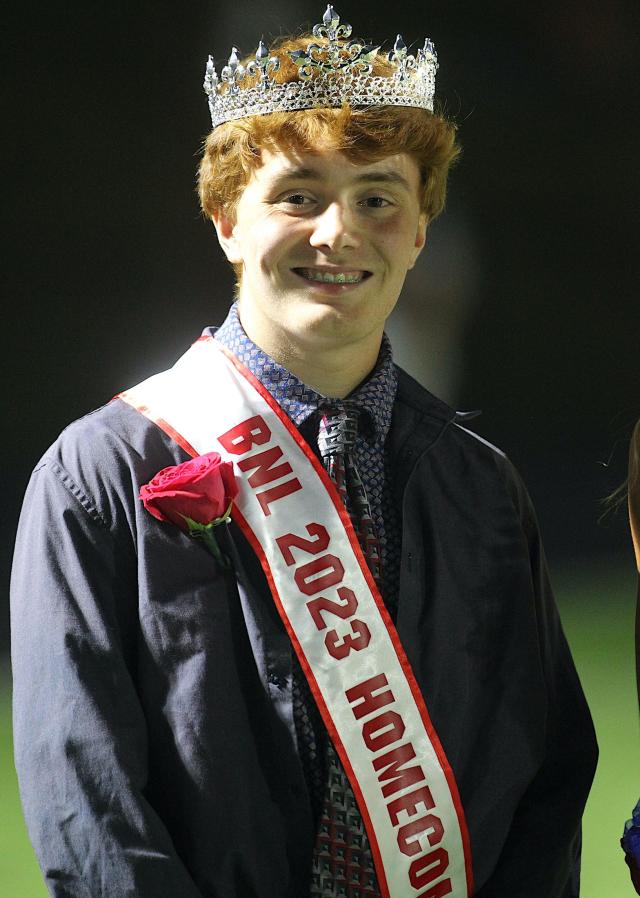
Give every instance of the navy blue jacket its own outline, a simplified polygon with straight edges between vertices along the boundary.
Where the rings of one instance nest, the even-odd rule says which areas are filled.
[[[173,525],[156,521],[137,499],[139,487],[164,467],[186,461],[186,454],[158,428],[118,399],[68,427],[39,463],[30,482],[19,527],[12,584],[12,621],[16,759],[27,825],[51,894],[63,898],[297,898],[307,895],[314,830],[310,802],[296,745],[291,688],[291,649],[255,555],[233,524],[223,534],[234,569],[223,571],[201,545]],[[396,626],[458,784],[469,827],[477,898],[572,898],[577,895],[580,819],[595,767],[596,749],[592,725],[551,595],[536,522],[525,488],[503,454],[457,424],[453,412],[401,371],[389,446],[395,473],[394,489],[403,519],[400,599]]]

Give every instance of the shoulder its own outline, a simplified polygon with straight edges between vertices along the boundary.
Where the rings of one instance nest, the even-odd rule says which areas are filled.
[[[168,439],[160,428],[121,399],[115,398],[108,403],[76,420],[66,427],[44,456],[58,458],[65,466],[82,467],[86,465],[99,466],[104,470],[128,457],[135,458],[159,451],[163,451]]]
[[[85,508],[88,513],[108,526],[116,520],[123,507],[137,495],[140,485],[152,478],[161,468],[180,463],[186,459],[185,453],[158,427],[121,400],[115,399],[70,424],[44,454],[34,471],[31,484],[38,480],[44,490],[48,482],[56,481]]]
[[[402,417],[426,416],[440,422],[444,425],[455,419],[456,413],[452,407],[431,393],[403,369],[396,364],[395,368],[397,376],[397,389],[394,410]]]
[[[522,513],[529,512],[531,503],[520,475],[504,451],[469,428],[469,424],[481,415],[480,411],[464,412],[457,411],[423,387],[402,369],[398,368],[398,388],[394,414],[394,423],[407,441],[422,438],[423,443],[428,450],[433,464],[454,477],[464,476],[474,480],[481,480],[507,489],[513,502]]]
[[[462,412],[456,410],[430,392],[402,369],[397,367],[398,387],[394,411],[398,425],[414,425],[419,421],[428,421],[439,440],[452,441],[470,453],[482,457],[493,458],[501,464],[506,462],[505,453],[495,445],[477,434],[468,427],[469,422],[480,416],[481,411]]]

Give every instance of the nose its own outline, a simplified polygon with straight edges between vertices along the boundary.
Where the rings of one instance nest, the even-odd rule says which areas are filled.
[[[315,248],[327,248],[333,251],[337,251],[357,247],[359,240],[357,226],[354,214],[343,204],[336,201],[326,206],[324,210],[314,218],[314,225],[310,240],[310,244]]]

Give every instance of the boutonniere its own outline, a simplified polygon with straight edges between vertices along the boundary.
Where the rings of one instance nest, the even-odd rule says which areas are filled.
[[[229,562],[219,549],[214,532],[216,527],[229,522],[233,502],[238,492],[232,463],[223,461],[218,453],[211,452],[178,465],[164,468],[147,483],[141,487],[139,496],[147,510],[158,520],[172,522],[195,538],[201,539],[207,548],[222,566],[229,567]]]

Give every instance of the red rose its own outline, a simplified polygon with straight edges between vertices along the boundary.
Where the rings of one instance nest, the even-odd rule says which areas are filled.
[[[181,464],[163,469],[148,483],[142,486],[139,495],[146,509],[158,520],[173,522],[187,532],[191,530],[187,518],[199,525],[209,525],[227,517],[232,501],[238,493],[232,462],[223,462],[219,453],[211,452]]]

